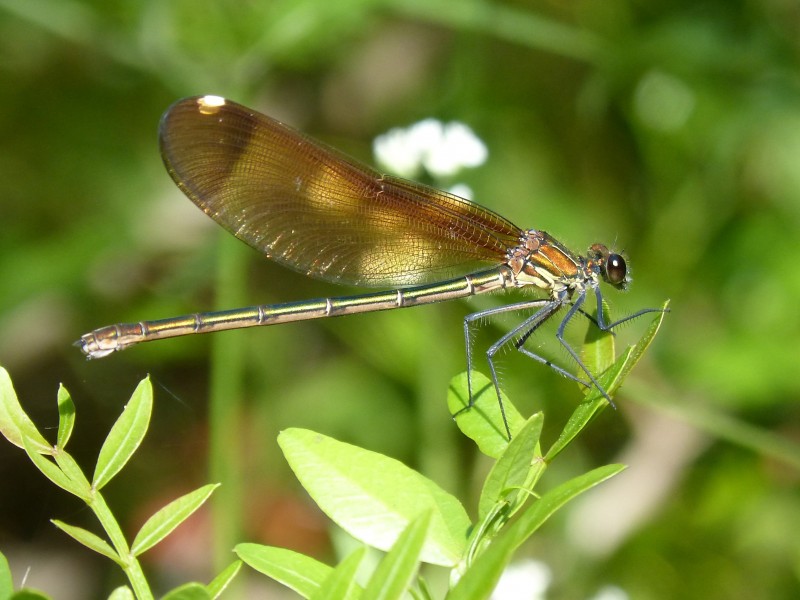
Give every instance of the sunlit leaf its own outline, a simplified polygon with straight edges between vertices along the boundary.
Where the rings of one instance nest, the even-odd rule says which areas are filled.
[[[362,595],[360,600],[398,600],[403,596],[419,566],[419,556],[423,546],[430,522],[430,513],[425,513],[410,523],[389,552],[383,558],[375,570]]]
[[[71,436],[73,430],[75,419],[75,407],[70,395],[66,388],[60,384],[57,397],[59,420],[57,439],[57,446],[62,449],[65,448]]]
[[[235,552],[245,564],[293,590],[305,598],[309,598],[317,591],[333,570],[333,568],[315,559],[291,550],[251,543],[242,543],[233,548]]]
[[[25,448],[24,437],[29,439],[28,446],[39,453],[52,454],[53,448],[40,433],[20,405],[8,372],[0,366],[0,432],[11,443],[21,448]]]
[[[509,490],[523,485],[529,476],[538,445],[543,423],[543,413],[535,413],[516,434],[501,456],[493,466],[484,483],[479,502],[479,519],[483,519],[496,503],[504,500]]]
[[[465,547],[470,522],[466,512],[457,499],[426,478],[394,459],[347,444],[308,430],[290,429],[281,433],[278,440],[289,464],[304,487],[323,511],[353,537],[375,548],[388,551],[409,523],[423,513],[432,511],[432,519],[427,539],[421,555],[423,561],[445,566],[452,566],[458,561]]]
[[[161,598],[161,600],[211,600],[212,596],[205,586],[195,582],[191,582],[180,586],[170,591]]]
[[[59,520],[52,520],[53,524],[79,542],[94,551],[110,559],[118,564],[122,565],[123,563],[116,551],[112,548],[110,544],[95,534],[83,528],[67,524]]]
[[[240,571],[242,566],[244,563],[240,560],[236,560],[227,567],[221,572],[206,586],[213,599],[216,599],[220,597]]]
[[[624,467],[620,465],[609,465],[594,470],[568,481],[545,494],[519,514],[519,518],[506,528],[502,534],[489,545],[483,554],[474,561],[448,595],[448,600],[478,600],[490,597],[501,575],[511,560],[515,551],[551,516],[568,501],[601,482],[621,471]]]
[[[366,548],[362,547],[352,552],[338,565],[332,571],[320,587],[310,598],[310,600],[337,600],[354,598],[360,595],[360,588],[355,581],[355,576],[358,568],[364,556]]]
[[[152,409],[152,388],[148,377],[139,383],[130,400],[109,433],[100,451],[92,482],[95,489],[99,490],[113,478],[124,466],[139,446],[147,430]]]
[[[131,553],[136,557],[156,545],[182,523],[202,505],[220,484],[208,484],[171,502],[159,510],[146,521],[137,534],[131,547]]]
[[[509,440],[500,406],[493,383],[485,376],[477,371],[472,371],[472,390],[474,403],[469,406],[469,389],[466,371],[452,378],[448,391],[448,406],[462,432],[476,443],[483,453],[493,458],[499,457],[508,445]],[[525,421],[510,400],[502,393],[503,408],[512,436],[522,427]]]

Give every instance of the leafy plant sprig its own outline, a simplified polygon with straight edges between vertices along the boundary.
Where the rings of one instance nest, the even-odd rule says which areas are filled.
[[[91,481],[86,476],[75,460],[66,450],[75,423],[75,406],[65,387],[60,387],[57,396],[59,421],[55,446],[51,445],[41,434],[20,405],[7,371],[0,367],[0,430],[9,442],[25,450],[32,462],[52,483],[83,500],[96,516],[106,536],[106,540],[88,530],[54,519],[53,524],[80,543],[115,562],[127,576],[131,588],[120,588],[112,593],[112,598],[136,598],[148,600],[154,597],[137,557],[161,541],[205,502],[218,484],[210,484],[179,497],[160,509],[147,520],[129,544],[101,491],[124,467],[142,442],[150,421],[153,398],[149,377],[140,382],[120,416],[112,427],[101,448]],[[191,597],[214,598],[225,588],[242,564],[237,561],[209,585],[191,584],[192,588],[202,588],[204,595]],[[5,558],[0,562],[0,598],[12,598],[11,589],[2,589],[5,581],[12,581]],[[184,598],[188,588],[183,586],[164,597]],[[24,592],[29,599],[32,592]]]
[[[217,598],[245,564],[296,591],[305,598],[397,599],[408,593],[421,600],[434,598],[418,572],[421,562],[451,568],[449,600],[488,598],[517,549],[558,509],[575,497],[621,471],[623,465],[609,465],[591,470],[541,494],[536,488],[546,468],[608,402],[595,388],[574,411],[556,442],[544,452],[539,441],[544,418],[540,412],[525,420],[507,397],[503,397],[506,418],[513,437],[507,440],[503,419],[491,381],[474,371],[471,384],[478,392],[471,410],[459,412],[468,402],[466,373],[452,379],[447,401],[460,429],[487,455],[497,460],[483,484],[474,524],[461,503],[430,480],[396,460],[305,429],[287,429],[278,436],[279,445],[300,482],[323,511],[343,529],[364,544],[334,567],[290,550],[250,543],[238,544],[234,549],[239,558],[207,585],[188,583],[169,592],[164,599]],[[79,542],[113,561],[124,570],[131,586],[115,589],[109,598],[154,598],[137,557],[158,543],[201,506],[217,486],[208,484],[179,498],[154,513],[129,544],[100,491],[126,464],[143,440],[152,412],[152,390],[148,378],[141,382],[102,445],[91,482],[65,448],[74,427],[75,407],[65,387],[58,391],[59,422],[56,445],[50,445],[21,408],[7,372],[0,367],[0,431],[12,443],[24,449],[37,468],[55,484],[83,500],[96,515],[108,539],[55,519],[52,523]],[[644,336],[615,360],[613,333],[589,334],[583,348],[586,362],[602,372],[597,381],[612,395],[652,341],[665,315],[657,312]],[[356,574],[368,545],[386,552],[368,579],[361,583]],[[9,566],[0,553],[0,597],[14,597]],[[24,591],[25,598],[46,597],[35,592]]]

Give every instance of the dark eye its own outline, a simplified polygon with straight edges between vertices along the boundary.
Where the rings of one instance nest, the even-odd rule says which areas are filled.
[[[627,266],[623,257],[618,254],[610,254],[606,261],[605,269],[608,282],[614,285],[619,285],[624,283],[627,275]]]

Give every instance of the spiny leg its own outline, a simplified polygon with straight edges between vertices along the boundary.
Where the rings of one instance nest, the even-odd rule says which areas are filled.
[[[466,316],[464,320],[464,330],[467,364],[468,404],[455,412],[453,418],[472,408],[475,402],[472,385],[472,369],[473,365],[472,354],[472,324],[476,321],[507,312],[537,308],[553,303],[551,299],[538,299],[529,301],[497,307],[476,312]],[[490,368],[492,372],[492,378],[498,397],[499,404],[506,431],[510,438],[510,432],[500,394],[494,365],[490,363]],[[503,340],[513,335],[523,326],[518,326],[512,333],[503,336]],[[525,320],[525,324],[533,319],[542,311],[539,311]]]
[[[642,309],[632,314],[607,324],[605,322],[602,309],[602,293],[599,287],[595,287],[595,293],[598,310],[598,315],[596,320],[582,310],[580,311],[596,323],[599,329],[603,331],[610,331],[615,327],[623,323],[637,318],[645,314],[655,312],[670,312],[669,308],[665,309],[661,308],[648,308]]]
[[[585,300],[586,293],[583,290],[573,301],[572,305],[559,325],[556,334],[557,339],[588,377],[591,382],[615,410],[616,406],[606,391],[600,384],[595,377],[581,359],[577,353],[564,338],[564,332],[567,325],[577,312],[581,310],[581,307]],[[598,304],[598,326],[602,331],[606,331],[610,328],[604,324],[602,317],[602,298],[599,292],[597,292]]]

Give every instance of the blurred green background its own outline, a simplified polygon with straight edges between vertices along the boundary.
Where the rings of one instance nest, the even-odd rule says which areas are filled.
[[[211,513],[203,512],[147,556],[147,566],[161,590],[191,578],[208,581],[234,540],[289,546],[332,563],[337,539],[292,478],[274,440],[281,427],[306,427],[405,460],[475,507],[476,486],[488,466],[460,439],[444,405],[448,380],[464,368],[462,318],[469,312],[504,302],[503,295],[437,306],[148,344],[90,363],[70,344],[85,332],[110,323],[171,316],[206,309],[351,293],[283,270],[227,236],[180,194],[162,167],[155,138],[158,119],[168,105],[182,96],[211,93],[230,97],[290,123],[368,162],[374,136],[427,117],[467,122],[490,148],[487,164],[462,176],[477,200],[525,228],[543,228],[577,251],[601,241],[627,252],[635,280],[630,293],[606,293],[616,316],[672,299],[672,312],[649,354],[618,395],[619,411],[607,411],[547,473],[545,488],[596,465],[623,461],[631,468],[557,516],[526,549],[553,574],[546,598],[592,598],[609,588],[630,598],[800,598],[800,60],[800,4],[795,0],[501,2],[425,0],[255,0],[246,1],[0,0],[0,363],[10,371],[24,406],[38,423],[54,425],[56,385],[64,381],[78,404],[77,430],[70,447],[89,471],[104,436],[139,379],[150,372],[157,392],[152,429],[138,455],[105,493],[131,533],[157,506],[210,480],[222,481],[215,515],[228,520],[212,542]],[[0,545],[19,577],[30,567],[29,583],[65,598],[97,598],[122,581],[120,574],[55,530],[49,517],[94,528],[89,511],[46,482],[17,448],[0,443]],[[501,360],[503,386],[525,413],[544,410],[550,442],[581,397],[574,384],[511,352]],[[509,323],[487,325],[477,343],[492,343]],[[637,337],[644,323],[632,323],[617,335],[620,345]],[[552,330],[533,341],[549,347]]]

